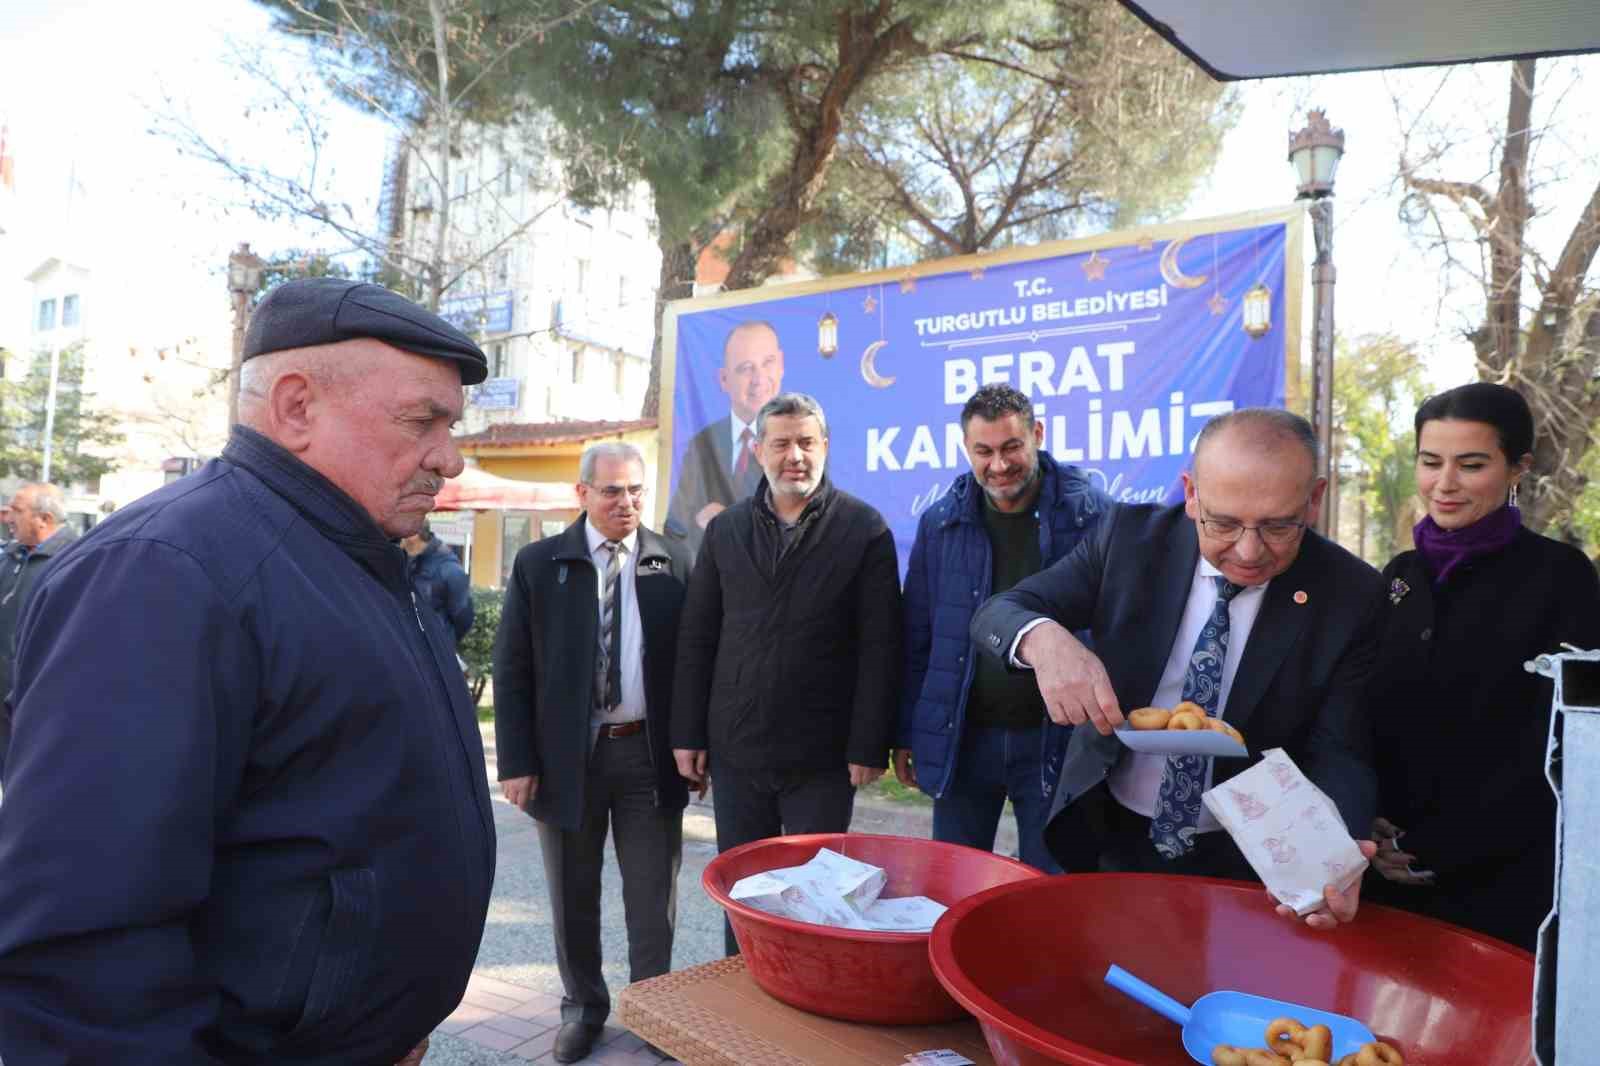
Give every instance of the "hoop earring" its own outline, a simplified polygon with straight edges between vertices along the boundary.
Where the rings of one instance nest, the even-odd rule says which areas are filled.
[[[1508,506],[1516,507],[1518,503],[1518,483],[1514,482],[1510,489],[1508,497]]]

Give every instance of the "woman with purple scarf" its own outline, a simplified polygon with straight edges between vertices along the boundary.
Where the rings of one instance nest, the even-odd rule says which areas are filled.
[[[1569,642],[1583,648],[1600,647],[1600,582],[1590,561],[1578,550],[1525,529],[1516,505],[1517,486],[1531,466],[1534,428],[1529,406],[1516,391],[1499,385],[1475,382],[1429,398],[1416,413],[1416,481],[1427,515],[1414,527],[1416,550],[1399,554],[1384,571],[1390,605],[1370,703],[1379,777],[1380,813],[1373,834],[1379,845],[1367,897],[1460,925],[1533,950],[1538,927],[1552,905],[1556,806],[1543,769],[1551,709],[1550,682],[1524,671],[1522,663]]]

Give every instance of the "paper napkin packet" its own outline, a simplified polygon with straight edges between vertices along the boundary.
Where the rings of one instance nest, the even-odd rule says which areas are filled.
[[[731,898],[762,911],[799,921],[845,928],[879,931],[928,932],[947,908],[924,896],[879,899],[887,878],[884,870],[825,848],[802,866],[775,869],[740,879],[730,890]]]
[[[1282,749],[1270,749],[1257,764],[1204,793],[1201,800],[1236,843],[1261,880],[1275,897],[1303,916],[1324,903],[1323,887],[1331,884],[1344,891],[1364,875],[1368,863],[1347,831],[1335,804],[1305,776]]]

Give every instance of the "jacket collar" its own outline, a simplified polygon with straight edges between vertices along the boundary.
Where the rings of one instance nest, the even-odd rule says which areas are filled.
[[[587,516],[581,513],[578,518],[561,533],[554,556],[555,560],[592,562],[587,533]],[[648,560],[656,558],[670,559],[670,555],[663,540],[641,524],[637,532],[636,566],[643,566]]]
[[[827,509],[834,491],[827,473],[823,472],[817,487],[797,520],[798,524],[806,523],[814,516],[819,515]],[[752,497],[752,504],[757,514],[774,525],[778,524],[779,520],[768,499],[770,488],[767,478],[763,476],[756,488]]]
[[[69,544],[77,539],[78,534],[70,526],[62,525],[52,535],[28,552],[28,557],[50,557],[61,551]]]
[[[250,472],[285,501],[314,528],[382,582],[397,590],[407,588],[407,555],[377,525],[370,515],[351,497],[318,472],[263,435],[242,425],[235,425],[221,458]]]
[[[1072,493],[1068,487],[1068,479],[1060,464],[1047,452],[1041,449],[1038,454],[1040,486],[1035,508],[1041,512],[1050,512],[1076,494],[1079,498],[1075,507],[1086,516],[1094,514],[1097,510],[1093,492]],[[949,491],[952,504],[942,523],[946,528],[961,522],[982,524],[985,494],[972,472],[968,471],[956,479]]]

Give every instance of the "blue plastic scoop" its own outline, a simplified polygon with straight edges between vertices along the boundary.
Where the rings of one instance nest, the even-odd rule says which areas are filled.
[[[1277,1018],[1292,1018],[1305,1026],[1326,1025],[1333,1035],[1333,1060],[1360,1050],[1361,1045],[1376,1040],[1371,1031],[1355,1019],[1289,1002],[1233,991],[1218,991],[1205,994],[1189,1008],[1116,965],[1111,965],[1104,978],[1106,983],[1181,1026],[1184,1048],[1195,1061],[1211,1066],[1213,1048],[1220,1043],[1250,1049],[1264,1047],[1266,1027]]]

